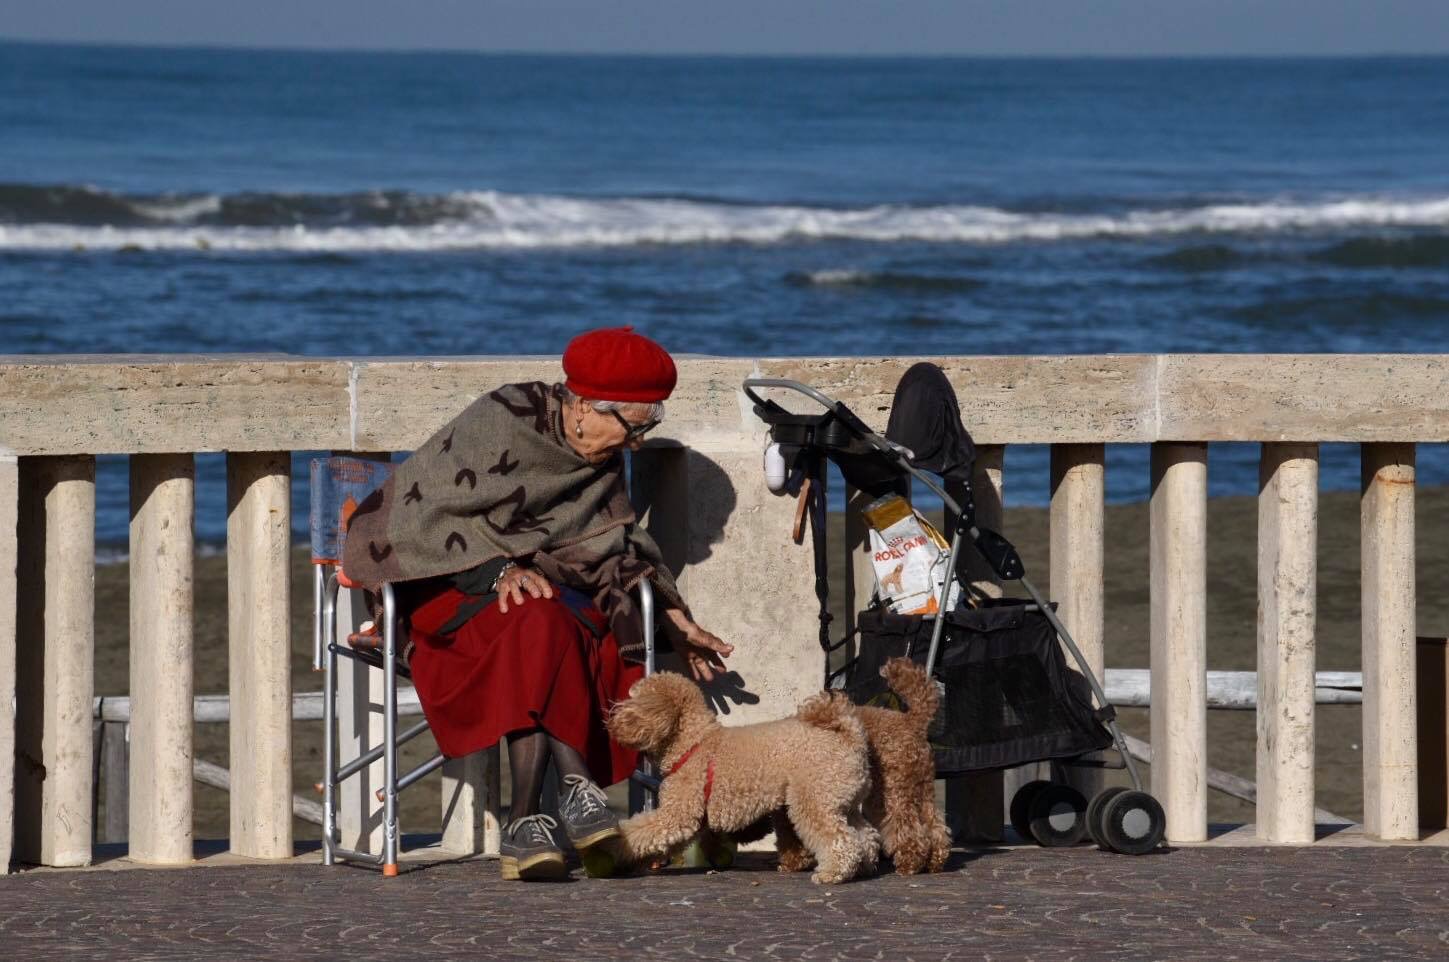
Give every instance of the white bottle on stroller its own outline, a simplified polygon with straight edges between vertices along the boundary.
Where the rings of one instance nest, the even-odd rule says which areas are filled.
[[[763,456],[763,466],[767,488],[773,493],[778,494],[785,490],[788,477],[788,473],[785,462],[778,443],[771,443],[765,448]]]

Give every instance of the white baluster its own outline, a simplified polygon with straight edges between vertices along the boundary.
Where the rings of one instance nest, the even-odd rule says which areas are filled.
[[[1165,809],[1167,839],[1175,843],[1206,840],[1206,521],[1207,453],[1205,443],[1157,443],[1152,446],[1152,477],[1150,553],[1150,664],[1152,684],[1151,739],[1153,749],[1152,790]]]
[[[19,469],[16,457],[0,448],[0,706],[12,704],[16,690],[16,575],[18,556],[17,527],[19,491]],[[16,737],[14,712],[0,711],[0,759],[8,760],[0,766],[0,874],[8,873],[14,836],[14,813],[15,766],[10,760],[15,758]]]
[[[136,861],[159,864],[186,864],[192,860],[193,820],[193,531],[195,466],[191,454],[155,454],[130,457],[130,679],[129,856]]]
[[[17,573],[17,635],[16,708],[17,736],[15,802],[17,856],[23,860],[54,866],[77,866],[91,863],[92,824],[94,652],[95,462],[91,455],[22,458],[18,530],[20,555]]]
[[[1418,838],[1416,685],[1415,484],[1415,449],[1413,444],[1362,444],[1361,550],[1362,554],[1362,625],[1364,801],[1364,831],[1370,836],[1387,840],[1410,840]]]
[[[1056,444],[1051,446],[1050,557],[1050,598],[1058,603],[1058,615],[1100,682],[1105,669],[1104,623],[1104,444]],[[1102,772],[1097,768],[1068,769],[1071,782],[1090,799],[1102,786]],[[1068,667],[1078,668],[1071,656],[1066,654]]]
[[[1266,842],[1310,844],[1315,838],[1314,812],[1315,706],[1318,489],[1318,449],[1316,444],[1275,443],[1262,445],[1258,510],[1258,592],[1257,835]]]
[[[291,689],[290,662],[290,455],[286,452],[228,453],[227,468],[229,514],[227,527],[230,694],[231,699],[230,760],[232,778],[230,840],[232,853],[249,857],[273,859],[292,856]]]

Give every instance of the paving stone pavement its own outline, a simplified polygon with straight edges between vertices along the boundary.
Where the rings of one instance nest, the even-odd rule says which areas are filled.
[[[1016,959],[1449,959],[1449,851],[1442,848],[1179,849],[1133,859],[1083,847],[1074,850],[992,849],[956,855],[947,872],[933,876],[884,876],[835,887],[814,886],[805,875],[780,875],[764,857],[745,857],[734,871],[712,873],[675,870],[620,879],[536,884],[502,882],[496,862],[455,862],[415,868],[392,880],[364,868],[296,864],[142,871],[30,872],[0,879],[0,957],[142,959],[371,959],[462,958],[605,960],[622,959]]]

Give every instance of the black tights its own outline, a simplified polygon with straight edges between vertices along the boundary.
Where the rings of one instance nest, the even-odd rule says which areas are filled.
[[[541,728],[510,733],[507,737],[512,792],[510,819],[517,819],[539,813],[544,777],[551,757],[560,779],[567,775],[578,775],[588,779],[592,778],[584,758],[572,747],[551,736]]]

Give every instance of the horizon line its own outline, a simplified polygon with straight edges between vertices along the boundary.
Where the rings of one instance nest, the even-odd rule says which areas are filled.
[[[306,43],[286,44],[229,43],[221,41],[156,41],[90,40],[0,35],[0,44],[133,50],[200,51],[354,55],[358,54],[403,56],[425,54],[464,56],[625,59],[854,60],[1092,60],[1109,61],[1338,60],[1449,59],[1449,48],[1437,51],[1321,52],[1184,52],[1102,53],[1055,51],[979,52],[915,51],[911,52],[789,51],[741,51],[737,50],[675,51],[488,48],[433,46],[376,47],[367,45],[319,46]]]

